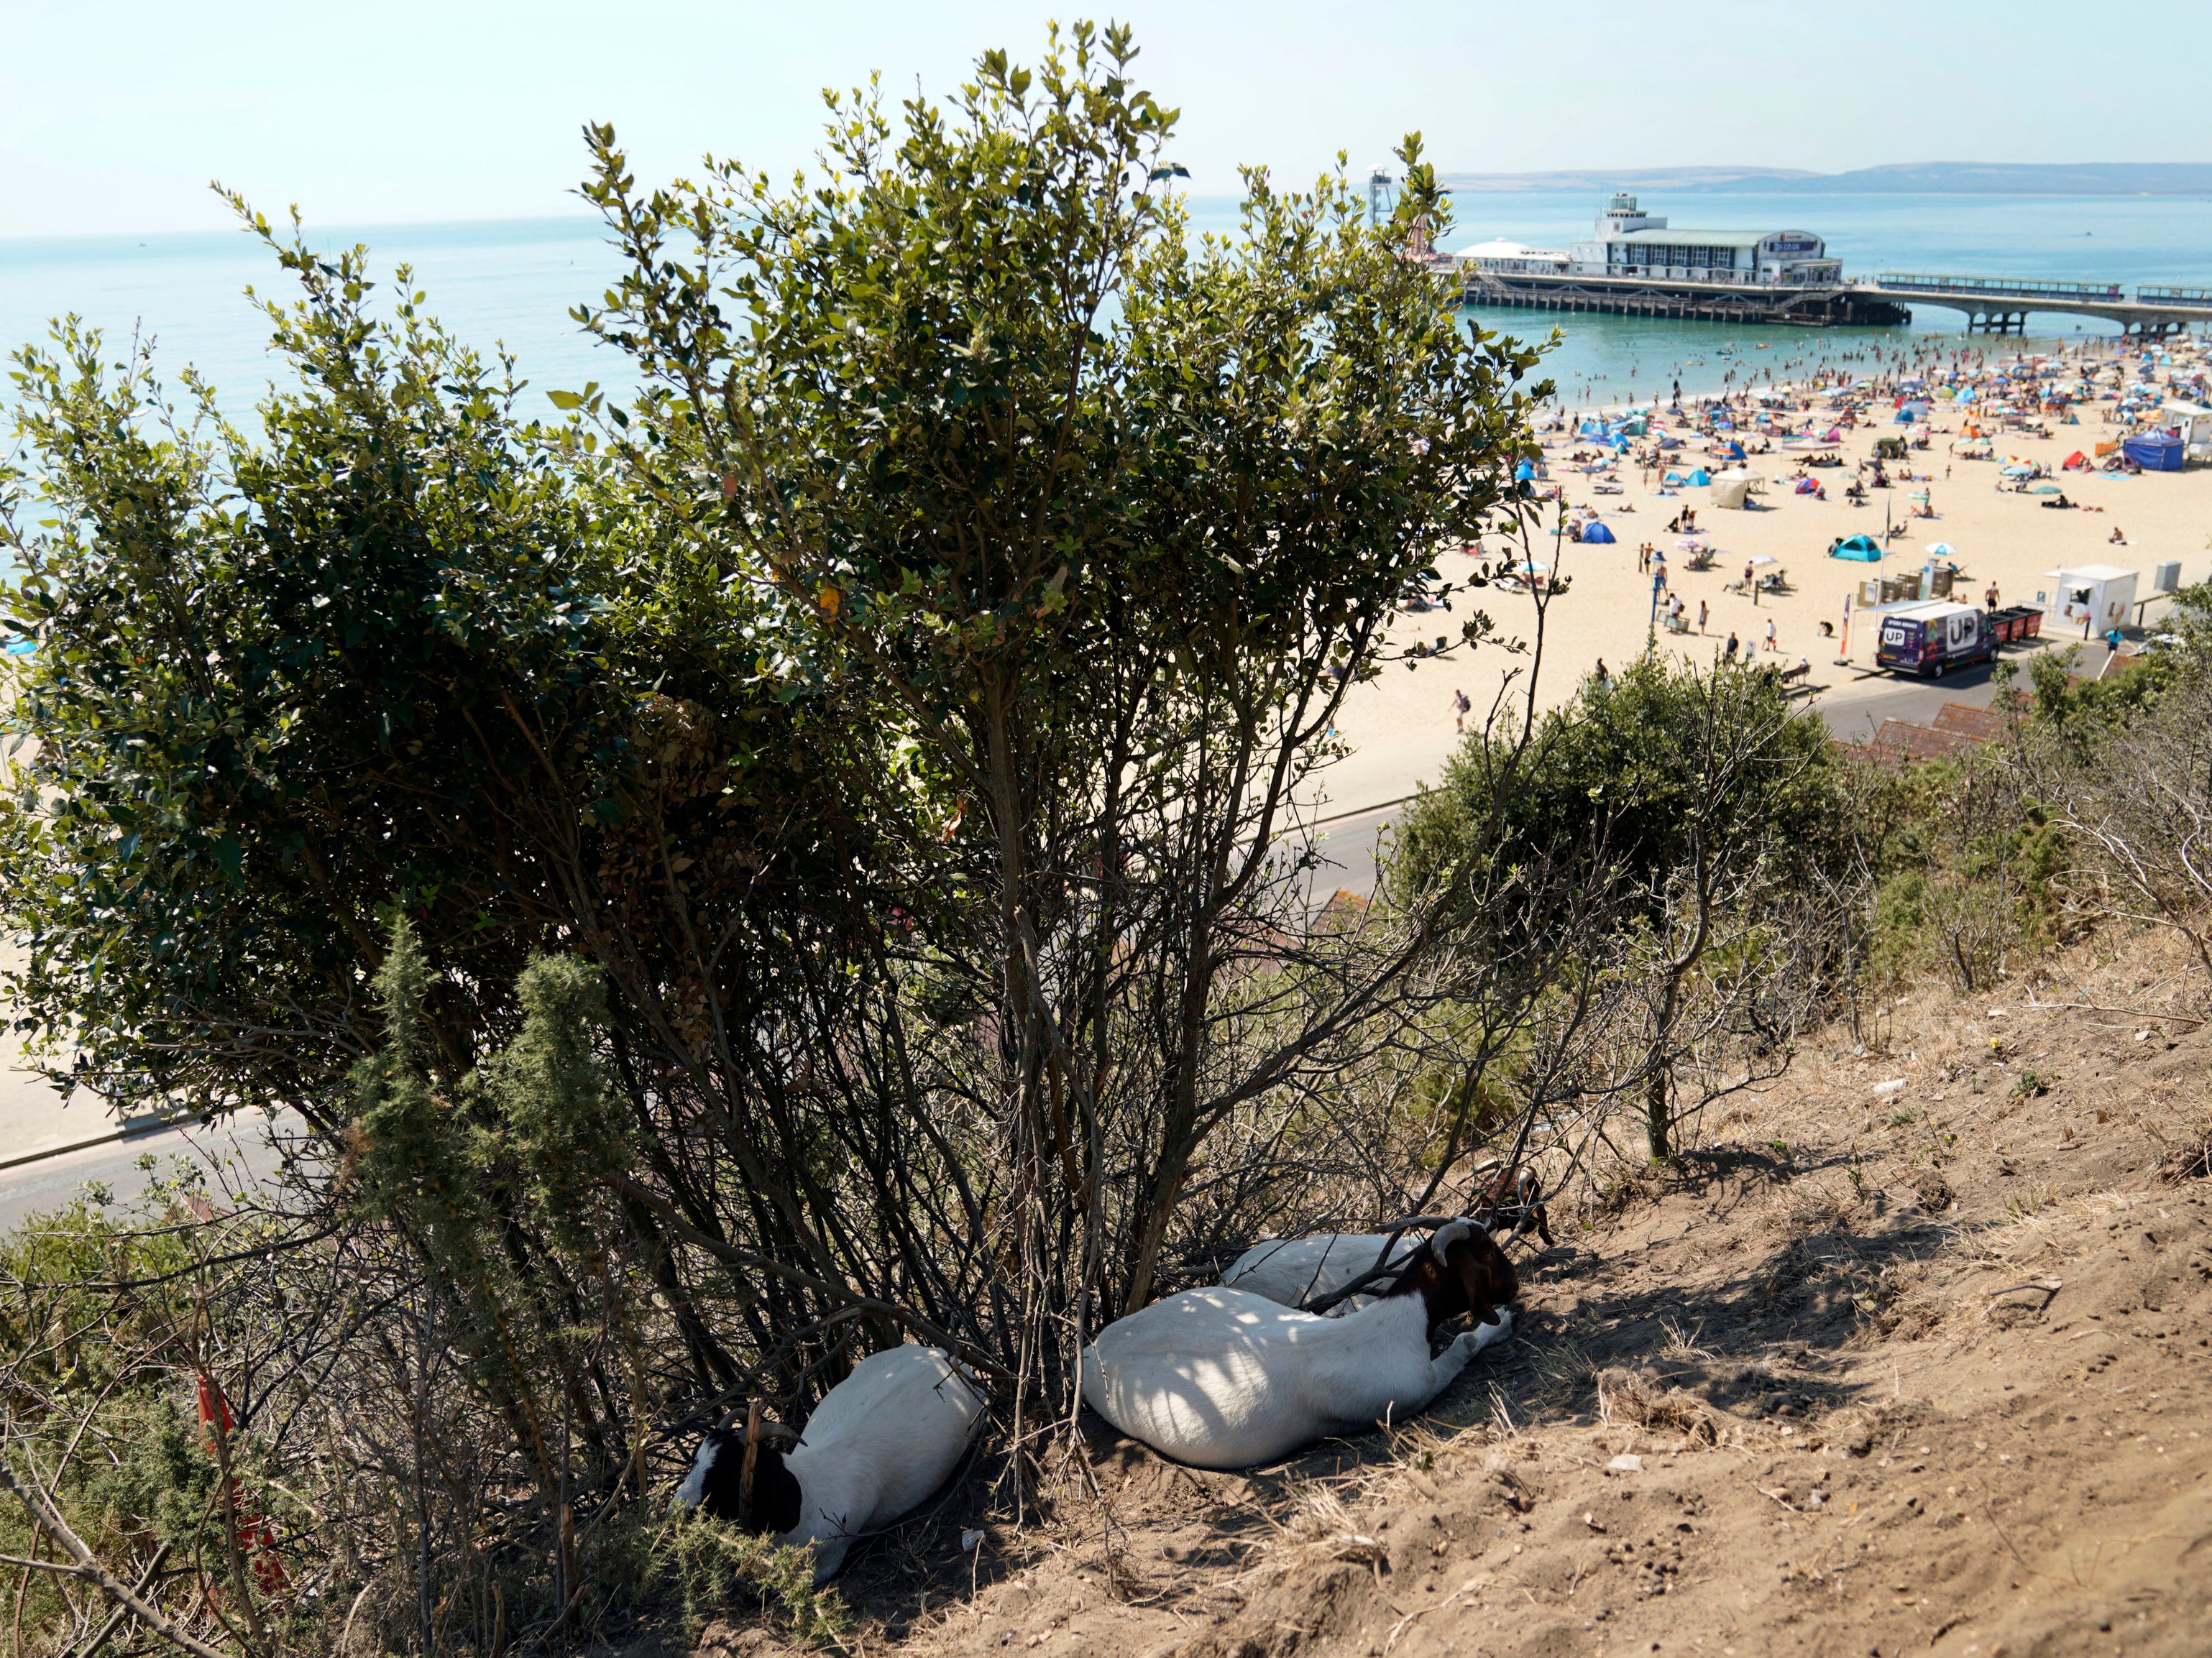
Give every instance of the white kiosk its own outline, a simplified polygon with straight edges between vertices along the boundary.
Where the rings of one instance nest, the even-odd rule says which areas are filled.
[[[2045,613],[2043,637],[2054,641],[2100,637],[2110,629],[2128,624],[2134,606],[2138,573],[2108,565],[2093,565],[2056,570],[2046,574],[2053,587],[2042,596]]]

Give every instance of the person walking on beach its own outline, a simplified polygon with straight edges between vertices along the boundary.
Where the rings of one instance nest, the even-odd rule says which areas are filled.
[[[1986,590],[1985,598],[1987,610],[1993,614],[1999,609],[1999,589],[1996,583],[1992,582]]]
[[[1668,585],[1667,566],[1662,554],[1655,554],[1652,562],[1651,570],[1656,591],[1663,592],[1667,590]]]
[[[1764,647],[1768,652],[1778,652],[1777,623],[1773,619],[1770,619],[1766,624]]]
[[[1464,719],[1471,708],[1471,702],[1462,689],[1456,689],[1454,694],[1453,702],[1455,719],[1455,731],[1464,733]]]
[[[1706,601],[1701,598],[1698,616],[1698,632],[1702,636],[1706,633],[1709,614],[1709,608]]]
[[[1741,648],[1739,638],[1733,629],[1728,638],[1724,649],[1724,658],[1727,664],[1733,665],[1736,662]]]

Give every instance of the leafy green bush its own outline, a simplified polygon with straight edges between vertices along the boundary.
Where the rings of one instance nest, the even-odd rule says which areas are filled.
[[[1755,668],[1723,667],[1709,675],[1656,655],[1639,658],[1603,689],[1586,681],[1573,701],[1543,716],[1513,792],[1501,794],[1496,785],[1518,732],[1471,732],[1437,784],[1407,810],[1395,835],[1387,880],[1401,902],[1424,888],[1503,804],[1504,822],[1497,832],[1524,859],[1564,854],[1594,872],[1606,868],[1644,888],[1685,861],[1693,824],[1711,845],[1755,843],[1777,862],[1778,878],[1795,880],[1840,859],[1850,835],[1850,813],[1826,728],[1814,715],[1795,709],[1778,677]],[[1708,800],[1700,786],[1715,753],[1716,720],[1732,731],[1755,730],[1762,734],[1740,784]]]

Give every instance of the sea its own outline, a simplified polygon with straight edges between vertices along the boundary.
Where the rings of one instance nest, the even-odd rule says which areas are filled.
[[[1644,194],[1643,207],[1684,228],[1796,228],[1819,234],[1850,276],[1895,271],[2212,285],[2212,198],[1893,195],[1838,197],[1774,192]],[[70,313],[100,328],[115,352],[135,338],[151,342],[161,375],[173,386],[186,363],[214,386],[226,413],[246,422],[278,370],[264,351],[269,327],[245,290],[282,297],[287,280],[266,250],[241,231],[130,236],[0,240],[0,350],[43,340],[51,319]],[[532,389],[526,397],[597,383],[619,398],[632,386],[627,360],[593,342],[571,318],[572,307],[598,301],[619,265],[599,221],[580,217],[307,228],[316,246],[368,245],[380,277],[406,265],[428,306],[457,336],[487,353],[504,349]],[[1686,394],[1711,392],[1754,372],[1787,379],[1820,367],[1868,363],[1961,332],[1958,313],[1921,308],[1909,327],[1821,331],[1493,309],[1462,312],[1464,324],[1550,344],[1542,370],[1568,406],[1633,402],[1679,381]],[[1559,246],[1588,233],[1601,201],[1579,191],[1486,192],[1460,197],[1446,249],[1500,237]],[[2040,314],[2029,319],[2031,349],[2118,331],[2097,320]],[[1203,196],[1189,203],[1194,228],[1236,234],[1237,203]]]

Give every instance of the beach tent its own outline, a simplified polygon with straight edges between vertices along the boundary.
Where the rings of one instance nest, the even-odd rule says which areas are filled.
[[[1882,556],[1881,549],[1872,538],[1864,535],[1856,535],[1836,543],[1830,550],[1829,556],[1853,561],[1879,562]]]
[[[1610,544],[1615,543],[1616,537],[1607,525],[1601,521],[1593,520],[1582,525],[1577,539],[1585,544]]]
[[[2148,434],[2127,438],[2123,440],[2122,452],[2126,459],[2132,461],[2147,471],[2180,471],[2184,465],[2184,446],[2181,439],[2161,434]]]
[[[1692,471],[1685,481],[1691,486],[1701,487],[1709,485],[1711,481],[1710,475],[1701,467]]]
[[[1795,493],[1801,495],[1811,495],[1818,493],[1820,487],[1816,481],[1809,477],[1799,478],[1795,488]]]
[[[2082,452],[2077,450],[2066,458],[2062,464],[2062,470],[2084,470],[2087,463]]]
[[[1532,481],[1536,476],[1535,468],[1528,462],[1524,460],[1518,464],[1516,469],[1515,475],[1516,481]]]
[[[1746,452],[1740,442],[1731,440],[1724,446],[1724,453],[1728,458],[1740,460],[1746,458]]]

